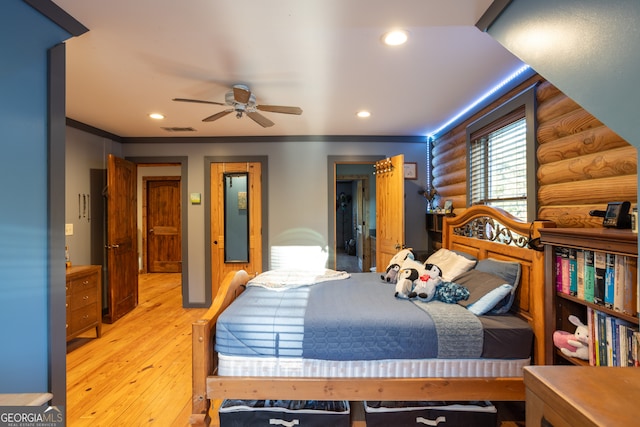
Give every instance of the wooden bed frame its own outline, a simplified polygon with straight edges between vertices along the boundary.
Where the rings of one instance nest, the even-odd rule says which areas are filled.
[[[237,399],[348,400],[352,401],[375,400],[467,400],[525,401],[525,391],[522,377],[496,378],[335,378],[241,377],[217,377],[217,355],[213,348],[216,322],[219,315],[244,289],[244,285],[249,279],[248,274],[241,270],[227,274],[212,305],[205,318],[193,323],[193,379],[191,424],[197,426],[208,426],[211,421],[210,414],[212,400],[219,400],[226,397]],[[484,206],[477,206],[467,209],[459,216],[443,218],[443,247],[468,253],[479,259],[491,258],[522,263],[521,281],[512,311],[532,325],[534,336],[533,363],[544,361],[544,271],[543,252],[528,249],[527,244],[531,238],[539,237],[538,229],[556,226],[550,222],[523,223],[503,211]]]

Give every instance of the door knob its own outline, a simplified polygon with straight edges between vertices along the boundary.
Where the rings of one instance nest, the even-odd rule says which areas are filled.
[[[214,240],[213,244],[217,245],[218,243],[218,241],[216,240]]]

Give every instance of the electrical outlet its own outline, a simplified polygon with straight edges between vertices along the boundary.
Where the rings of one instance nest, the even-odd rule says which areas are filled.
[[[73,235],[73,224],[65,224],[65,236],[69,236]]]

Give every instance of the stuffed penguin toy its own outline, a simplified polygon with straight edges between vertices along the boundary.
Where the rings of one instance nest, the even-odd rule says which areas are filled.
[[[407,260],[414,260],[414,255],[412,252],[411,248],[407,248],[403,249],[394,255],[390,261],[386,269],[384,274],[381,275],[381,278],[384,282],[392,284],[397,284],[398,274],[403,263]]]

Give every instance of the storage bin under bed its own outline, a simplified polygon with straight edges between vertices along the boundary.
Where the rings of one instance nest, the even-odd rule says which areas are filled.
[[[471,402],[409,401],[364,401],[366,427],[386,427],[390,426],[399,427],[427,426],[450,427],[466,427],[470,426],[481,427],[497,427],[497,411],[494,405],[487,401]]]
[[[328,426],[345,427],[350,427],[350,409],[348,401],[310,401],[288,400],[242,400],[224,399],[219,411],[220,427],[245,427],[250,426],[254,427],[278,425],[288,427],[324,427]]]

